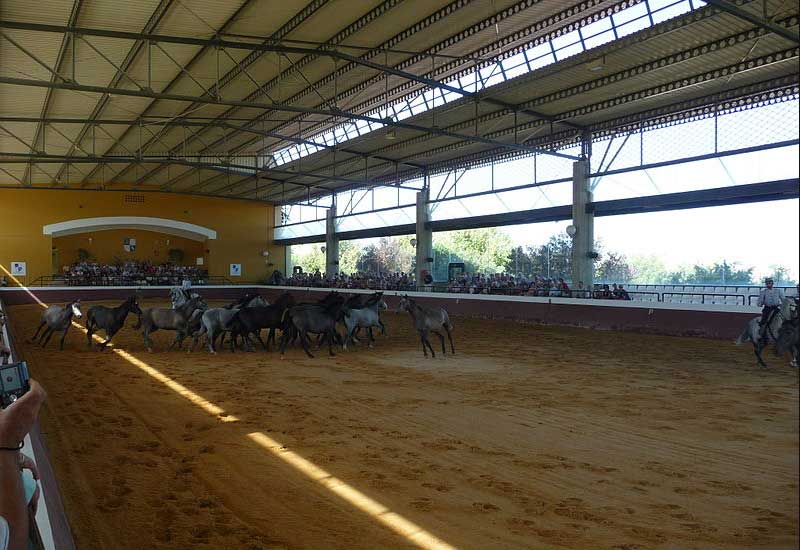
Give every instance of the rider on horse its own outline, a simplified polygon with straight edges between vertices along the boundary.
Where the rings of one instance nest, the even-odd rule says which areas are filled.
[[[765,279],[766,288],[761,290],[758,301],[758,306],[763,308],[761,320],[759,321],[760,333],[760,340],[765,346],[767,342],[767,328],[774,315],[779,311],[784,295],[782,289],[772,287],[775,284],[773,278],[769,277]]]

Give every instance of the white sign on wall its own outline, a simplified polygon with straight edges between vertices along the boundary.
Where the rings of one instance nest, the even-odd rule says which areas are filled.
[[[241,276],[242,268],[241,264],[235,263],[231,263],[230,266],[230,276]]]
[[[11,262],[11,274],[14,276],[26,276],[27,269],[26,268],[26,262]]]
[[[203,265],[204,265],[204,258],[202,257],[197,257],[196,260],[196,265],[200,266]]]

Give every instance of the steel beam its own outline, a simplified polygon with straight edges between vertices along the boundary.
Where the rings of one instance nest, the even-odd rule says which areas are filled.
[[[302,177],[315,178],[319,180],[345,183],[362,186],[382,187],[380,186],[394,187],[398,186],[375,181],[298,171],[291,171],[272,168],[258,168],[250,166],[224,162],[214,163],[190,160],[192,156],[187,157],[141,156],[89,156],[33,155],[24,153],[0,152],[0,164],[21,164],[25,163],[42,164],[57,164],[68,163],[77,164],[128,163],[139,164],[176,164],[201,168],[237,176],[258,176],[265,180],[271,174],[289,177]],[[307,187],[314,187],[327,191],[332,191],[318,183],[310,184],[291,182],[278,179],[273,181]],[[200,155],[196,157],[207,157],[213,155]]]
[[[186,70],[158,45],[159,42],[229,49],[241,49],[254,51],[311,56],[325,56],[363,66],[435,88],[459,94],[463,97],[476,99],[514,111],[517,107],[504,101],[484,97],[478,92],[469,92],[433,79],[396,69],[393,67],[377,63],[330,48],[309,48],[266,43],[258,44],[226,40],[217,38],[205,39],[146,33],[136,33],[79,27],[47,25],[34,23],[0,21],[0,28],[7,28],[56,33],[76,33],[83,36],[95,36],[133,40],[140,40],[152,42],[183,71]],[[565,121],[559,121],[549,116],[527,109],[522,109],[524,113],[534,117],[580,129],[581,126]],[[207,93],[211,95],[188,71],[188,76]]]
[[[64,34],[55,65],[57,72],[66,57],[69,43],[74,40],[74,36]],[[69,20],[68,25],[72,26],[76,24],[83,4],[83,0],[75,0],[72,7]],[[44,102],[42,106],[41,114],[40,118],[44,119],[48,114],[52,99],[54,89],[48,89],[46,93]],[[33,143],[35,145],[39,143],[40,137],[43,137],[44,127],[44,122],[40,121],[34,134]],[[30,166],[26,167],[23,180],[28,181]],[[54,74],[52,78],[57,78]],[[31,149],[32,154],[35,149]]]
[[[725,0],[705,0],[707,4],[711,5],[720,10],[726,12],[772,32],[795,43],[800,43],[800,35],[797,31],[792,31],[781,25],[775,23],[759,16]]]

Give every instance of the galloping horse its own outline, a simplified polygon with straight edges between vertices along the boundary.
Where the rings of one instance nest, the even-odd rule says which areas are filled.
[[[82,314],[80,310],[80,299],[77,299],[72,302],[64,306],[54,305],[50,306],[42,313],[41,322],[36,332],[32,338],[34,342],[42,328],[46,325],[48,326],[39,339],[44,348],[55,331],[63,331],[60,343],[60,349],[63,350],[64,340],[72,321],[72,317],[80,318]]]
[[[100,350],[103,350],[117,332],[122,328],[129,313],[133,313],[137,315],[141,315],[142,311],[138,305],[137,296],[133,295],[115,309],[100,305],[91,306],[87,313],[87,345],[90,349],[92,345],[92,336],[95,330],[103,329],[106,334],[106,340],[99,344]]]
[[[176,309],[158,308],[147,308],[139,317],[139,322],[132,328],[136,329],[143,328],[144,341],[148,351],[152,352],[152,342],[149,335],[159,329],[173,330],[177,331],[175,338],[169,347],[170,351],[177,343],[180,349],[182,341],[190,333],[190,323],[195,319],[200,317],[196,314],[207,306],[200,296],[189,300]]]
[[[760,366],[766,368],[767,364],[763,361],[762,352],[767,345],[777,343],[779,332],[783,323],[791,320],[791,306],[793,302],[793,298],[783,298],[778,312],[772,316],[771,320],[766,327],[766,343],[762,342],[760,336],[760,327],[759,322],[762,317],[756,316],[750,320],[736,341],[737,346],[748,341],[752,342],[757,361]]]
[[[440,338],[442,347],[443,354],[446,354],[445,342],[444,337],[439,330],[444,329],[447,334],[451,347],[452,354],[455,354],[452,334],[453,326],[446,311],[442,308],[435,307],[429,308],[421,306],[406,295],[402,297],[399,306],[398,311],[407,311],[410,315],[415,328],[420,334],[424,354],[427,358],[427,353],[426,346],[431,352],[432,357],[435,357],[435,353],[428,339],[428,333],[433,332]]]

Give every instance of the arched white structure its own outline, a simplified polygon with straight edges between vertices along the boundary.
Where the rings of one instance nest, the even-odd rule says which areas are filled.
[[[118,216],[114,217],[99,217],[78,219],[60,222],[43,226],[43,234],[57,237],[91,231],[97,231],[117,229],[139,229],[170,234],[187,238],[198,241],[217,238],[217,231],[198,225],[169,219],[150,217],[128,216]]]

